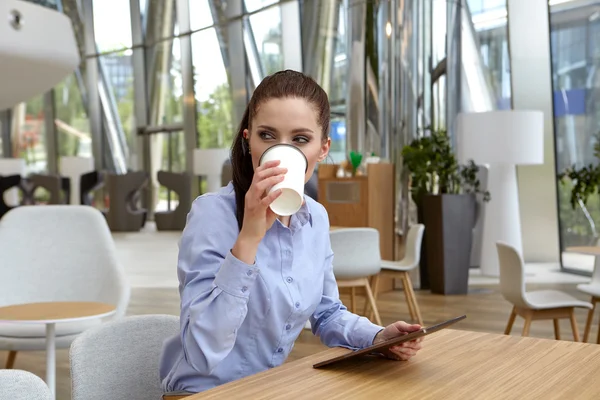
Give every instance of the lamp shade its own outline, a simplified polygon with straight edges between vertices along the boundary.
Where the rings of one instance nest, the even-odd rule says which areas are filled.
[[[460,113],[457,118],[456,132],[457,136],[457,154],[459,161],[463,163],[472,159],[478,164],[506,164],[521,165],[544,164],[544,148],[543,113],[539,111],[509,110],[474,113]]]
[[[67,16],[55,10],[25,1],[15,0],[1,0],[0,5],[0,71],[0,109],[9,108],[20,102],[47,91],[76,69],[80,59],[71,22]]]
[[[229,159],[230,151],[228,148],[216,148],[212,149],[195,149],[193,158],[194,160],[194,174],[202,176],[217,175],[221,175],[224,162]]]

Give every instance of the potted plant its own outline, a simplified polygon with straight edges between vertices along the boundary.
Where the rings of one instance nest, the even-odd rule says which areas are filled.
[[[490,200],[490,192],[481,190],[477,175],[479,168],[471,159],[466,166],[458,164],[448,137],[445,131],[432,131],[430,135],[416,139],[402,149],[403,166],[408,169],[410,176],[410,190],[418,211],[418,219],[425,227],[421,258],[421,286],[425,288],[429,287],[433,293],[446,294],[466,294],[468,290],[468,275],[472,242],[472,230],[475,223],[476,200],[475,194],[482,194],[484,202]]]
[[[560,211],[562,221],[570,221],[570,223],[562,224],[564,231],[562,232],[563,240],[563,245],[567,246],[580,245],[595,245],[598,235],[594,228],[594,219],[587,208],[589,200],[595,195],[597,195],[600,188],[600,165],[591,163],[578,168],[574,165],[558,175],[562,187],[559,193],[562,199]],[[600,160],[600,131],[595,135],[594,156],[597,160]],[[570,209],[561,207],[566,201],[567,195],[570,205]],[[584,213],[575,213],[578,205]],[[592,209],[597,209],[597,198],[595,204],[591,205]],[[589,243],[591,239],[594,243]]]

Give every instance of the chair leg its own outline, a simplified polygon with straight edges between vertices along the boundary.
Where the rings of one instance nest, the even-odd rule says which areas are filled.
[[[600,322],[598,328],[597,344],[600,344]]]
[[[595,308],[597,299],[593,296],[591,300],[592,305],[592,309],[589,310],[588,313],[586,324],[584,332],[583,342],[587,342],[589,337],[589,335],[593,321],[594,314],[595,312]]]
[[[575,342],[579,342],[580,340],[578,331],[577,324],[575,316],[574,307],[570,312],[570,317],[571,325],[573,333],[574,340]]]
[[[522,335],[524,337],[530,336],[529,335],[530,327],[532,320],[532,313],[530,312],[526,315]]]
[[[377,274],[372,277],[372,286],[373,296],[376,303],[378,298],[379,286],[380,274]],[[370,305],[369,300],[368,302],[366,298],[365,301],[365,310],[364,314],[368,319],[372,320],[373,316],[373,310],[369,307]]]
[[[512,329],[516,316],[516,307],[513,307],[511,314],[509,318],[507,326],[504,333],[505,335],[509,335]]]
[[[555,318],[554,320],[553,318],[554,328],[555,338],[556,340],[560,340],[560,330],[559,319]]]
[[[414,308],[408,287],[408,282],[406,278],[406,274],[401,272],[400,276],[406,301],[410,316],[413,321],[417,319],[415,313]]]
[[[370,285],[368,280],[365,280],[365,288],[367,296],[367,300],[371,303],[371,306],[373,310],[375,318],[377,324],[381,326],[383,325],[376,305]]]
[[[12,369],[14,365],[17,353],[17,351],[9,351],[9,352],[5,367],[7,369]]]
[[[408,290],[407,294],[411,301],[414,314],[415,314],[415,318],[419,325],[423,326],[424,324],[420,311],[415,294],[410,276],[407,271],[404,274],[405,278],[406,286],[405,286]]]
[[[351,300],[350,304],[351,312],[356,313],[356,291],[355,287],[351,287]]]

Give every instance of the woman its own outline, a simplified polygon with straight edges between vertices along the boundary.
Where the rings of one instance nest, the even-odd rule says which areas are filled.
[[[327,213],[321,205],[307,196],[300,210],[291,217],[277,217],[268,206],[281,194],[278,190],[266,195],[266,190],[282,180],[286,170],[278,166],[279,160],[259,165],[260,155],[273,144],[285,143],[295,145],[305,154],[308,164],[305,180],[310,178],[317,163],[326,159],[330,145],[328,134],[330,111],[327,95],[312,79],[298,72],[282,71],[265,78],[256,89],[246,110],[232,148],[233,182],[216,193],[205,194],[194,201],[180,243],[178,262],[181,303],[181,333],[165,342],[160,367],[163,389],[167,392],[183,391],[198,392],[280,365],[285,361],[307,320],[311,322],[313,332],[326,345],[357,349],[419,329],[419,325],[396,322],[385,329],[349,312],[340,302],[333,272]],[[401,360],[409,360],[422,346],[418,340],[396,346],[388,356]]]

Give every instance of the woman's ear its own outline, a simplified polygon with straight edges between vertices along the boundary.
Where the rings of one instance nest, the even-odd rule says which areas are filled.
[[[329,152],[331,143],[331,139],[329,138],[327,138],[327,140],[323,142],[323,143],[320,150],[320,154],[318,160],[318,162],[321,162],[326,159],[327,156]]]
[[[243,138],[247,140],[248,140],[249,136],[249,132],[248,129],[244,129],[243,134]]]

